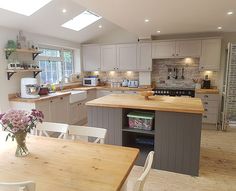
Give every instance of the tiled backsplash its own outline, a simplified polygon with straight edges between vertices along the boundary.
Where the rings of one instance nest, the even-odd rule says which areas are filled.
[[[215,72],[200,72],[199,69],[199,59],[197,58],[187,58],[181,59],[177,58],[179,59],[163,59],[153,60],[153,62],[152,81],[156,83],[159,86],[185,86],[189,87],[194,86],[193,78],[194,79],[203,79],[206,74],[207,74],[212,82],[212,85],[215,86],[216,84],[217,73]],[[176,68],[178,70],[177,74],[177,79],[175,79],[175,72]],[[182,74],[183,71],[183,76]]]
[[[139,78],[139,73],[137,72],[128,71],[126,72],[122,72],[110,71],[108,72],[87,72],[83,75],[87,76],[85,75],[89,76],[90,75],[96,76],[98,75],[101,81],[101,82],[105,82],[107,84],[111,84],[111,82],[121,82],[126,79],[131,80],[138,80]]]

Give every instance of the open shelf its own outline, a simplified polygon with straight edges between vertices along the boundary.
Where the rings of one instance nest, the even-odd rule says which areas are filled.
[[[32,58],[33,60],[41,53],[43,52],[37,50],[31,49],[4,49],[5,51],[6,59],[8,59],[10,55],[14,52],[25,53],[30,53],[32,54]]]
[[[130,128],[126,127],[128,128],[123,128],[122,131],[134,133],[144,134],[153,135],[156,133],[154,132],[156,131],[152,130],[151,131],[138,129],[132,128]]]
[[[9,81],[11,77],[16,73],[32,72],[33,72],[33,76],[34,78],[41,72],[43,71],[40,69],[25,69],[27,70],[21,69],[8,69],[7,71],[6,69],[7,75],[7,77]]]

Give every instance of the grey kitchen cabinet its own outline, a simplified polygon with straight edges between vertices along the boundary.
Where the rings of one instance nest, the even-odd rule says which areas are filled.
[[[221,39],[204,39],[206,40],[202,40],[202,54],[200,58],[200,62],[199,69],[202,71],[206,70],[215,71],[219,71],[220,69],[221,50]]]
[[[220,95],[218,94],[196,94],[195,96],[201,99],[204,107],[204,112],[202,116],[202,122],[204,123],[213,124],[217,125],[218,121],[218,116],[220,104]]]
[[[94,44],[90,45],[83,45],[82,48],[82,52],[83,70],[86,71],[97,71],[101,70],[101,50],[100,45]]]

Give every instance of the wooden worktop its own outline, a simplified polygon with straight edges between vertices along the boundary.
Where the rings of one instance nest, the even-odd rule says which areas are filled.
[[[1,168],[0,179],[3,182],[11,182],[31,180],[36,182],[37,191],[118,191],[121,187],[129,174],[133,166],[138,154],[138,149],[111,145],[89,143],[76,141],[58,139],[45,137],[27,136],[26,143],[31,155],[21,158],[15,157],[16,142],[9,141],[5,142],[6,132],[0,132],[0,170]]]
[[[33,103],[49,99],[60,97],[68,96],[72,93],[68,92],[55,92],[57,93],[53,93],[43,96],[41,96],[38,98],[33,99],[29,98],[13,97],[9,98],[9,101],[18,102],[24,102]]]
[[[200,94],[219,94],[219,90],[217,89],[197,89],[196,88],[195,93]]]
[[[119,87],[103,86],[97,86],[95,87],[84,87],[72,88],[75,90],[100,90],[115,91],[150,91],[153,89],[151,88],[139,88],[123,87]]]
[[[194,113],[198,114],[202,114],[204,111],[201,99],[197,98],[180,97],[158,96],[154,96],[150,97],[150,100],[145,100],[143,96],[139,95],[121,94],[112,94],[87,102],[86,105],[89,106],[107,107],[122,108],[133,108],[135,109],[154,110],[172,112]]]

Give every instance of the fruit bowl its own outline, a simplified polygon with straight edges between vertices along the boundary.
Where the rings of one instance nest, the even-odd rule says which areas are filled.
[[[143,91],[139,93],[141,94],[139,95],[144,96],[145,100],[149,100],[149,97],[152,96],[153,96],[154,92],[152,91]]]

